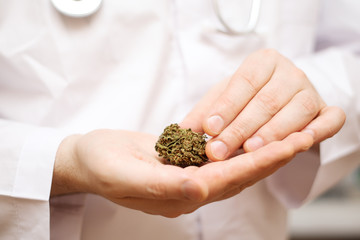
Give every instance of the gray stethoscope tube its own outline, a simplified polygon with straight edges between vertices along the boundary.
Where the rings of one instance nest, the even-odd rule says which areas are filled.
[[[253,0],[248,21],[246,25],[243,28],[239,29],[235,29],[228,24],[223,17],[223,16],[220,10],[219,4],[219,0],[212,0],[215,13],[218,19],[223,26],[225,30],[218,30],[223,33],[231,35],[239,35],[248,34],[254,32],[256,26],[258,22],[259,16],[260,14],[261,0]]]

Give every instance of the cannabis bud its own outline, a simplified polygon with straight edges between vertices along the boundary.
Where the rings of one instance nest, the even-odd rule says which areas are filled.
[[[159,154],[160,157],[162,157],[170,162],[170,164],[179,166],[183,168],[192,165],[199,166],[208,160],[205,152],[206,140],[206,136],[192,131],[191,129],[181,129],[178,124],[171,124],[170,126],[166,127],[156,143],[155,149]]]

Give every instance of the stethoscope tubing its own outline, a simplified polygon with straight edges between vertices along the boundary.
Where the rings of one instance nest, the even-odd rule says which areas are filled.
[[[225,20],[220,10],[219,4],[219,0],[212,0],[213,5],[215,13],[219,21],[222,25],[224,29],[219,29],[220,32],[231,35],[242,35],[252,33],[254,32],[258,22],[260,13],[261,4],[261,0],[253,0],[248,21],[246,25],[243,28],[239,29],[235,29],[228,24]]]

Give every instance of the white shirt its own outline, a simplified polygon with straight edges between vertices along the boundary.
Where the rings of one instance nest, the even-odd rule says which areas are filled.
[[[299,1],[271,0],[263,1],[256,33],[243,36],[228,36],[215,31],[221,26],[215,17],[210,0],[191,1],[147,0],[125,1],[105,0],[98,12],[87,18],[70,18],[59,13],[48,0],[23,1],[19,0],[5,1],[0,0],[0,232],[0,239],[49,239],[49,220],[52,239],[187,239],[191,240],[248,239],[286,239],[286,208],[297,206],[314,198],[359,165],[359,101],[356,95],[360,90],[359,81],[360,26],[359,1],[338,1],[334,0],[322,1],[305,0]],[[236,197],[205,206],[191,214],[172,219],[148,215],[116,205],[100,197],[84,194],[52,198],[50,218],[48,204],[54,158],[58,145],[67,134],[84,133],[97,128],[112,128],[149,132],[158,135],[167,124],[179,121],[213,84],[234,72],[246,55],[262,47],[272,47],[291,59],[304,70],[328,105],[339,105],[347,113],[347,122],[339,134],[321,144],[319,156],[310,152],[298,155],[296,159],[269,178],[245,190]],[[245,2],[239,11],[246,11]]]

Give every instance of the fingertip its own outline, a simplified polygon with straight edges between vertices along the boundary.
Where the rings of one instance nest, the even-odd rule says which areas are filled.
[[[310,133],[305,133],[305,136],[304,133],[301,134],[303,134],[302,138],[303,138],[302,148],[299,149],[299,151],[306,151],[308,150],[313,146],[314,142],[314,138],[312,134]]]
[[[300,132],[296,132],[292,134],[291,134],[285,139],[291,142],[294,148],[294,151],[297,152],[307,151],[314,143],[314,134],[309,128],[308,130]]]
[[[303,132],[312,135],[314,140],[314,143],[318,143],[326,139],[331,137],[337,133],[343,126],[346,120],[346,115],[344,111],[340,108],[335,106],[328,106],[323,108],[320,113],[318,117],[316,118],[301,131]]]
[[[214,158],[211,147],[211,141],[210,141],[206,143],[205,149],[206,155],[210,161],[218,161],[218,160]]]
[[[327,106],[329,107],[325,107],[333,111],[334,113],[334,115],[336,115],[340,122],[340,123],[338,124],[342,126],[345,123],[346,119],[346,115],[345,111],[341,108],[336,106]]]
[[[216,136],[219,134],[220,134],[224,127],[225,123],[222,117],[218,115],[214,115],[209,117],[204,122],[203,127],[206,133],[211,136]]]
[[[229,153],[229,151],[228,147],[223,141],[219,140],[213,140],[215,141],[210,141],[206,146],[206,153],[208,157],[211,161],[220,161],[225,160]]]
[[[259,136],[254,136],[245,141],[245,144],[244,142],[243,147],[246,152],[250,152],[255,151],[265,145],[264,142],[263,138],[262,138]]]
[[[302,130],[302,133],[305,133],[309,135],[314,139],[315,139],[315,132],[310,128],[304,128],[306,129]]]

